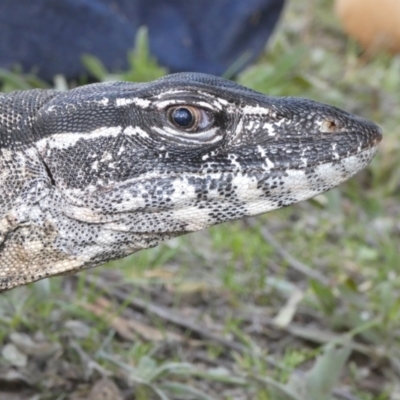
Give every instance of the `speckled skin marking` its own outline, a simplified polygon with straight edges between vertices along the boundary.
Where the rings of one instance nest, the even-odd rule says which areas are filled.
[[[202,74],[185,73],[172,75],[149,83],[138,84],[119,82],[89,85],[65,92],[49,90],[34,90],[0,95],[0,291],[5,290],[50,276],[78,271],[154,246],[164,240],[226,221],[263,213],[304,200],[337,186],[366,166],[375,154],[381,137],[380,129],[372,123],[333,107],[298,98],[271,98],[222,79]],[[175,126],[169,119],[168,109],[178,105],[198,107],[209,120],[206,127],[189,132]]]

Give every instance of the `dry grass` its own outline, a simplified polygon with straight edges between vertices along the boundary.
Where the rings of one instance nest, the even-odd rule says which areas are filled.
[[[379,154],[369,168],[346,184],[313,201],[304,203],[254,219],[227,224],[171,241],[155,249],[144,251],[91,272],[64,279],[58,278],[14,290],[0,297],[0,395],[1,399],[215,399],[299,400],[358,399],[396,400],[400,398],[400,309],[399,305],[400,179],[400,58],[381,55],[368,61],[362,58],[356,45],[345,39],[331,10],[331,1],[298,2],[291,0],[266,56],[238,77],[239,82],[274,95],[297,95],[336,105],[374,120],[382,126],[385,136]],[[40,85],[16,74],[5,78],[5,89],[15,87],[20,79],[24,85]],[[145,71],[149,62],[144,49],[133,57],[136,71]],[[102,74],[101,67],[88,58],[88,64]],[[130,71],[122,77],[135,79],[135,72]],[[151,64],[151,74],[163,73]]]

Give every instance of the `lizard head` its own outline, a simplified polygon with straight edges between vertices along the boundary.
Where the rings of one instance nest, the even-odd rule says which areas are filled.
[[[32,131],[35,149],[42,164],[42,172],[47,175],[47,186],[38,191],[37,200],[29,204],[32,232],[41,233],[52,256],[38,255],[37,270],[28,281],[96,265],[157,244],[161,241],[222,222],[267,212],[310,198],[334,187],[348,179],[367,165],[376,153],[382,132],[375,124],[330,106],[303,99],[269,97],[226,80],[204,74],[182,73],[171,75],[149,83],[138,84],[119,82],[89,85],[54,95],[35,115]]]

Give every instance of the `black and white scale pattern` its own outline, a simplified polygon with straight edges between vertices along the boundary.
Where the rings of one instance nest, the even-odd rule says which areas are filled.
[[[370,162],[381,139],[381,130],[373,123],[332,107],[304,99],[268,97],[223,79],[202,74],[184,73],[171,75],[153,82],[139,84],[119,82],[94,84],[63,92],[48,90],[23,91],[0,95],[0,291],[53,275],[73,272],[103,263],[155,245],[164,240],[226,221],[263,213],[307,199],[332,188],[351,177]],[[200,128],[190,130],[177,126],[171,119],[171,111],[178,107],[198,110]]]

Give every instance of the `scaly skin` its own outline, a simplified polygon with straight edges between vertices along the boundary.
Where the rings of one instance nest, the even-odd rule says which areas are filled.
[[[139,84],[119,82],[89,85],[65,92],[33,90],[0,95],[0,291],[5,290],[50,276],[78,271],[154,246],[167,239],[227,221],[263,213],[307,199],[326,191],[347,180],[371,162],[381,138],[381,131],[375,124],[330,106],[299,98],[272,98],[242,87],[232,82],[204,74],[184,73],[171,75],[153,82]],[[176,123],[176,108],[192,112],[192,119],[198,125],[186,127]]]

